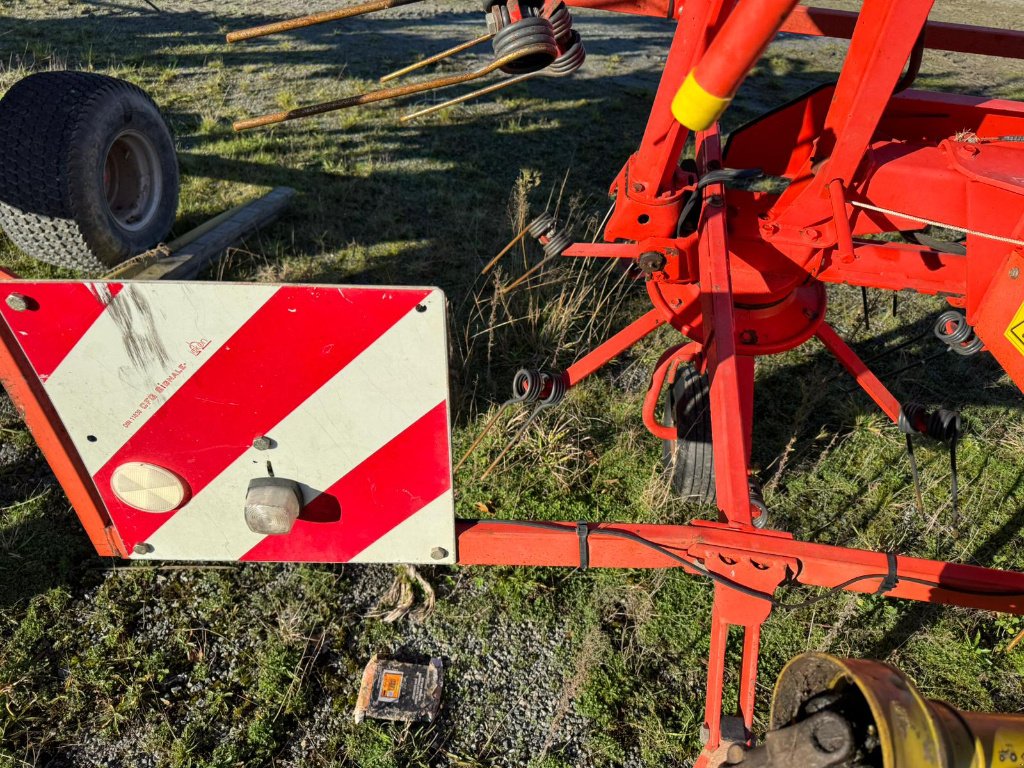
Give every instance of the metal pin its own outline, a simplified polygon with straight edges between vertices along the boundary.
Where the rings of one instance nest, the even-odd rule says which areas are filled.
[[[444,59],[469,49],[479,44],[490,40],[494,37],[494,33],[488,33],[469,41],[462,43],[383,76],[378,80],[382,83],[398,78],[417,70],[424,68]]]

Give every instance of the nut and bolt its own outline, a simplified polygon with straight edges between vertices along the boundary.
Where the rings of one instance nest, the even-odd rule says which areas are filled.
[[[646,188],[644,184],[639,182],[636,182],[631,185],[634,192],[643,192]]]
[[[712,195],[708,198],[707,203],[708,205],[714,207],[721,207],[724,203],[724,198],[720,195]]]
[[[434,547],[431,551],[431,558],[435,560],[442,560],[448,556],[448,552],[445,548],[439,547]]]
[[[19,312],[28,310],[30,305],[29,300],[26,296],[18,293],[10,293],[6,299],[6,303],[11,310]]]
[[[1009,278],[1013,280],[1018,279],[1021,270],[1017,267],[1012,267],[1009,272]]]
[[[801,233],[805,239],[812,241],[816,241],[820,239],[822,235],[821,231],[817,229],[813,228],[809,228],[802,231]]]
[[[761,229],[764,234],[769,235],[774,235],[778,233],[780,229],[779,225],[775,223],[766,221],[761,224]]]
[[[133,546],[133,551],[135,554],[142,555],[150,554],[154,551],[154,547],[150,544],[146,543],[138,543]]]
[[[266,436],[258,436],[253,440],[252,447],[257,450],[263,451],[271,449],[273,447],[273,443],[272,439]]]
[[[978,155],[980,151],[978,147],[972,144],[960,144],[960,151],[965,155],[972,157]]]

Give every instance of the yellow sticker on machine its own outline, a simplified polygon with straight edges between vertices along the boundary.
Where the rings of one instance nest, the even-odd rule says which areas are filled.
[[[993,741],[993,750],[990,768],[1019,768],[1024,765],[1024,730],[1001,728],[996,731]]]
[[[1014,316],[1006,330],[1005,335],[1012,345],[1024,356],[1024,305],[1023,303]]]

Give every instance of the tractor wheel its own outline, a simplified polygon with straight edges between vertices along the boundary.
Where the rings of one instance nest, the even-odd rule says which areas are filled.
[[[675,384],[667,392],[662,422],[664,426],[677,426],[678,439],[663,441],[663,458],[674,491],[683,498],[712,503],[716,497],[710,409],[710,385],[707,375],[702,375],[690,366],[680,368]],[[755,509],[752,524],[758,528],[764,528],[768,522],[768,511],[758,482],[752,476],[749,480],[751,503]]]
[[[143,90],[125,81],[90,73],[62,71],[33,74],[17,82],[0,101],[0,227],[17,246],[37,260],[98,274],[159,243],[168,233],[176,216],[179,188],[178,170],[172,137],[157,107]]]

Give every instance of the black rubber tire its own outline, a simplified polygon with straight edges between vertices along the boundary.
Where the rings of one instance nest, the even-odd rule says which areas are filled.
[[[678,426],[679,439],[663,441],[663,459],[673,490],[683,498],[711,503],[716,499],[710,406],[710,385],[708,377],[687,366],[680,369],[676,382],[667,392],[662,420],[664,426]],[[756,478],[749,477],[751,504],[757,511],[751,519],[755,528],[765,528],[769,520],[769,512]]]
[[[33,74],[14,84],[0,102],[0,227],[19,248],[38,260],[97,274],[159,243],[170,230],[176,215],[179,191],[178,167],[172,136],[156,105],[143,90],[125,81],[90,73],[62,71]]]
[[[713,502],[716,498],[711,426],[710,401],[710,388],[708,377],[699,373],[690,366],[679,368],[678,376],[674,384],[667,392],[662,422],[666,426],[676,426],[680,439],[663,441],[663,460],[674,491],[684,498]]]

